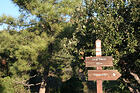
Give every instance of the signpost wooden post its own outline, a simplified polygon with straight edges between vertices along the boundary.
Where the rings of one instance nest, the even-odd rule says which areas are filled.
[[[101,48],[101,40],[96,40],[96,57],[86,57],[85,61],[86,63],[86,67],[96,67],[96,70],[88,70],[88,79],[89,81],[93,80],[97,80],[97,93],[103,93],[102,88],[102,81],[105,80],[116,80],[122,75],[116,70],[102,70],[102,66],[113,66],[112,57],[110,56],[100,56],[102,55]]]
[[[101,40],[96,40],[96,57],[100,57],[102,55],[101,50]],[[103,92],[102,89],[103,91],[102,86],[102,81],[103,80],[99,79],[97,81],[97,93],[102,93]],[[99,66],[95,68],[98,70],[102,70],[102,67],[99,65]]]

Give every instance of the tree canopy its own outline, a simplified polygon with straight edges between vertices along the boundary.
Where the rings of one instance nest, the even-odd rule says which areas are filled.
[[[102,56],[113,56],[114,60],[113,61],[114,67],[102,68],[105,69],[116,69],[123,75],[116,81],[105,81],[103,85],[105,92],[114,93],[140,93],[140,72],[139,74],[140,66],[140,2],[136,0],[69,0],[12,0],[20,9],[21,14],[18,19],[8,16],[4,15],[0,17],[0,25],[5,24],[7,25],[7,28],[0,31],[0,91],[3,93],[16,93],[14,92],[21,93],[67,93],[71,92],[78,93],[89,93],[90,91],[95,92],[95,82],[88,82],[87,78],[87,70],[93,68],[86,68],[84,61],[85,57],[91,56],[95,56],[95,41],[99,38],[102,42]]]

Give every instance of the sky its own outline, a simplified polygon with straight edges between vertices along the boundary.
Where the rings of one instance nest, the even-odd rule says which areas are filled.
[[[16,18],[20,15],[18,6],[17,6],[10,0],[0,0],[0,16],[2,16],[4,14],[8,16],[11,16]],[[6,26],[2,25],[4,26],[0,25],[0,30],[4,29],[2,28]]]
[[[18,6],[17,6],[10,0],[0,0],[0,16],[4,14],[9,15],[14,17],[18,17],[19,15],[19,10]]]

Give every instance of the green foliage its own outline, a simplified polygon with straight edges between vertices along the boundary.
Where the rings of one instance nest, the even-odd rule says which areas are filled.
[[[23,85],[14,83],[14,79],[7,76],[8,77],[2,78],[0,80],[1,84],[0,87],[0,91],[3,93],[16,93],[14,92],[22,93],[20,92],[24,93],[28,93],[29,92],[25,90]]]
[[[65,92],[70,93],[83,93],[83,85],[81,81],[77,78],[72,77],[72,78],[67,81],[63,83],[61,90],[61,93],[67,93]]]
[[[140,17],[140,2],[135,0],[116,0],[118,1],[110,0],[11,0],[20,7],[21,15],[17,20],[9,16],[3,15],[0,19],[0,25],[7,24],[8,28],[0,32],[0,82],[2,82],[0,85],[0,90],[4,93],[8,93],[8,91],[14,92],[25,93],[30,91],[39,91],[34,89],[41,86],[40,83],[43,82],[43,87],[48,89],[48,91],[52,92],[60,92],[60,88],[64,87],[70,89],[72,85],[76,85],[78,90],[73,90],[79,92],[83,88],[88,85],[88,83],[83,86],[81,82],[87,80],[87,68],[85,68],[84,58],[88,56],[95,56],[95,40],[100,39],[102,42],[102,56],[113,56],[114,60],[113,61],[114,65],[113,69],[117,69],[122,75],[120,79],[115,82],[109,82],[105,84],[105,91],[115,93],[120,93],[118,92],[126,93],[130,91],[135,93],[140,91],[139,82],[136,76],[139,76],[140,62],[140,24]],[[108,84],[114,84],[114,86],[108,88]],[[58,81],[54,84],[53,80]],[[51,87],[55,85],[55,89]],[[73,78],[77,80],[74,82]],[[33,89],[31,88],[36,87]]]
[[[140,68],[138,67],[140,65],[139,64],[135,65],[136,60],[139,60],[139,50],[140,52],[139,46],[139,42],[140,40],[138,39],[140,30],[139,27],[139,12],[138,12],[140,7],[138,6],[139,1],[135,1],[131,0],[130,2],[123,0],[125,1],[119,0],[115,1],[111,0],[105,1],[107,0],[97,0],[93,1],[89,0],[85,0],[85,5],[78,7],[73,18],[75,29],[75,31],[73,35],[75,35],[78,42],[77,41],[77,46],[75,46],[75,50],[77,50],[77,56],[79,51],[83,51],[84,53],[83,57],[84,56],[95,56],[95,50],[92,48],[95,48],[95,40],[100,39],[102,42],[102,55],[105,56],[113,56],[115,69],[117,69],[122,73],[122,77],[119,79],[121,79],[123,83],[123,87],[128,88],[133,88],[133,92],[139,91],[139,87],[137,87],[139,84],[135,77],[130,73],[134,72],[136,76],[139,76],[138,72]],[[138,68],[134,69],[136,66]]]
[[[1,64],[1,71],[5,71],[6,73],[1,75],[2,77],[6,77],[9,76],[15,80],[13,81],[18,81],[16,80],[18,79],[22,86],[24,85],[21,83],[23,80],[25,84],[27,80],[29,80],[30,73],[28,73],[38,67],[39,62],[38,61],[38,56],[40,52],[45,50],[46,48],[47,50],[47,43],[46,39],[47,37],[36,36],[34,33],[26,31],[21,31],[11,35],[9,32],[3,31],[2,31],[0,35],[0,41],[1,39],[0,46],[0,52],[1,60],[4,59],[5,59],[7,63],[5,65]],[[8,91],[7,89],[4,90]],[[21,88],[25,89],[24,88],[24,87]],[[5,81],[7,80],[6,78]],[[15,83],[17,82],[13,82]],[[20,88],[20,85],[19,86]]]
[[[7,78],[0,79],[1,84],[0,91],[3,93],[14,93],[14,91],[12,83],[10,79],[10,77],[5,77]]]

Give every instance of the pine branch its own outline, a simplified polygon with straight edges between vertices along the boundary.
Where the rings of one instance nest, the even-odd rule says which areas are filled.
[[[14,83],[23,85],[24,86],[29,87],[34,86],[41,85],[41,82],[35,84],[31,84],[25,83],[28,81],[24,80],[20,81],[16,80],[13,80]]]
[[[137,74],[134,73],[130,71],[130,74],[134,77],[136,81],[140,84],[140,79]]]

